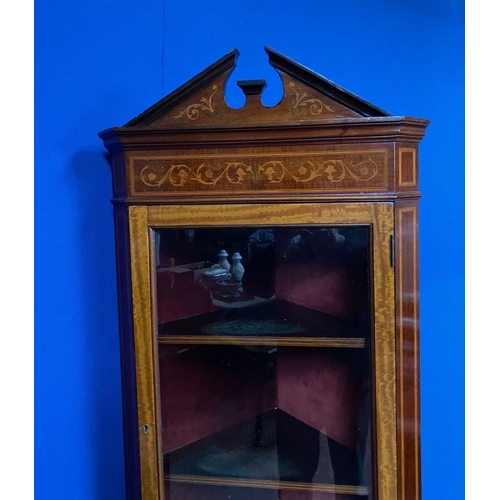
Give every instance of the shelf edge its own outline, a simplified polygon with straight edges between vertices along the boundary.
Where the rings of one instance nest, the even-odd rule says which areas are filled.
[[[326,347],[349,348],[364,348],[366,344],[364,338],[321,338],[297,337],[293,338],[271,337],[256,337],[240,336],[236,337],[228,336],[200,336],[194,335],[190,336],[174,335],[158,337],[158,344],[186,344],[190,345],[194,344],[207,345],[246,345],[281,346],[304,347]]]
[[[197,484],[220,486],[230,486],[271,489],[286,490],[313,491],[338,494],[369,495],[369,489],[363,486],[341,485],[315,484],[291,482],[287,481],[260,480],[229,478],[224,478],[184,475],[164,475],[165,481],[180,483]]]

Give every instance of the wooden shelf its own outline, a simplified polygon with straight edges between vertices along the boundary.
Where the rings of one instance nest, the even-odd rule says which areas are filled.
[[[169,335],[158,337],[158,344],[205,345],[245,345],[268,346],[319,347],[350,348],[363,348],[367,345],[364,338],[339,338],[295,337],[265,337],[243,336],[220,336],[198,335]]]
[[[211,313],[195,316],[159,325],[158,340],[159,344],[189,344],[267,346],[328,347],[339,348],[365,348],[366,340],[348,321],[286,302],[273,299],[248,307],[215,311]]]
[[[283,410],[276,408],[228,427],[201,439],[177,448],[163,455],[165,481],[196,485],[255,488],[278,490],[291,490],[363,496],[369,495],[369,489],[360,477],[359,458],[356,452]]]
[[[260,488],[278,490],[286,490],[311,491],[338,494],[344,494],[364,496],[369,495],[369,488],[362,486],[342,485],[328,484],[302,483],[286,481],[280,481],[253,479],[243,479],[185,475],[170,474],[164,476],[165,481],[189,484],[198,484],[218,486],[232,486],[237,487]]]

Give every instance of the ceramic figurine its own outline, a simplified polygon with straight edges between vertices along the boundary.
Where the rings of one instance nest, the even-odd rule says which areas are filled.
[[[219,259],[218,264],[221,268],[225,269],[228,273],[230,270],[231,266],[227,258],[228,257],[228,253],[223,249],[219,252],[218,257]]]
[[[231,275],[234,280],[241,282],[243,276],[245,271],[244,267],[241,262],[242,258],[242,256],[237,252],[235,252],[231,258],[232,262],[230,270]]]

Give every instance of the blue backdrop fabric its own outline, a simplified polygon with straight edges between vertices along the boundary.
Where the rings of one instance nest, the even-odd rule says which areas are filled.
[[[269,82],[263,98],[267,106],[280,101],[280,79],[268,63],[263,48],[265,44],[395,115],[428,118],[432,121],[420,149],[421,312],[422,485],[425,500],[463,499],[464,493],[464,0],[328,0],[280,2],[276,0],[159,1],[117,0],[74,2],[48,0],[36,3],[35,18],[35,491],[37,500],[124,500],[124,480],[119,354],[110,170],[98,132],[109,127],[120,126],[236,47],[242,53],[228,83],[227,98],[230,105],[240,107],[244,98],[235,80],[265,78]]]

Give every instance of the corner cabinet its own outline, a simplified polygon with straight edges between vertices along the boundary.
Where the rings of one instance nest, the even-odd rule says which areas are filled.
[[[227,107],[223,88],[239,54],[235,50],[122,127],[100,132],[112,164],[118,284],[127,489],[128,500],[412,500],[420,498],[418,227],[418,146],[429,120],[393,116],[267,47],[270,63],[283,79],[283,99],[275,107],[263,107],[260,97],[266,81],[238,81],[247,101],[240,110]]]

